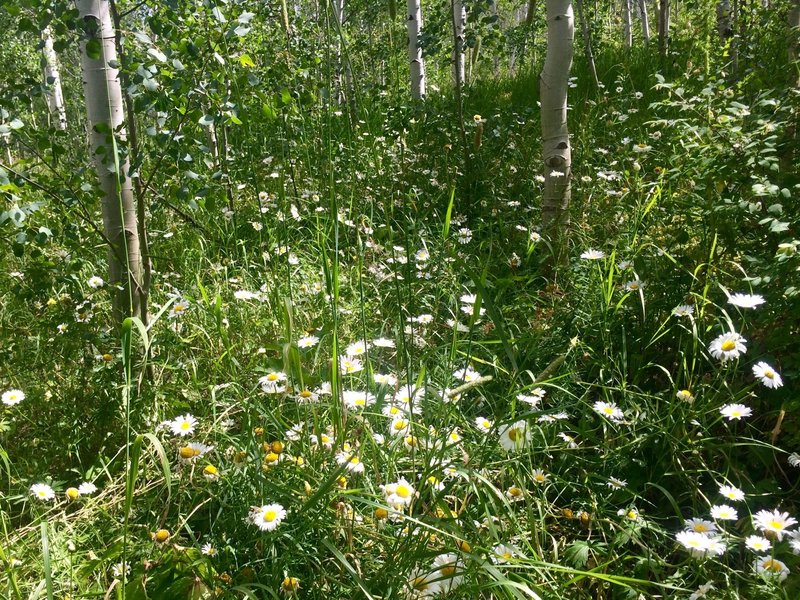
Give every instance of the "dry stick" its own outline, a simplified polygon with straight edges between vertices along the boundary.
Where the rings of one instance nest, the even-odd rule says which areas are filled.
[[[489,375],[480,377],[472,381],[466,383],[452,390],[447,393],[447,397],[451,399],[456,397],[461,394],[467,391],[492,380],[493,376]]]

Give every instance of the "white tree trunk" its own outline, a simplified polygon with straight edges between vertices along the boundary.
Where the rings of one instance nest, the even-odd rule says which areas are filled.
[[[80,44],[81,62],[92,156],[103,193],[101,204],[105,235],[110,244],[108,253],[110,286],[115,287],[113,305],[117,319],[140,314],[142,269],[137,223],[136,208],[130,175],[130,166],[127,155],[118,153],[115,140],[122,141],[126,139],[123,101],[118,69],[111,66],[117,63],[115,36],[108,0],[75,0],[85,34]]]
[[[800,56],[800,0],[794,0],[788,15],[789,38],[788,39],[788,52],[790,67],[795,75],[792,77],[794,88],[800,88],[800,63],[798,63]]]
[[[44,80],[50,115],[54,120],[54,125],[57,129],[65,130],[67,126],[67,121],[62,88],[60,78],[58,62],[58,58],[53,46],[53,38],[49,27],[46,27],[42,32],[44,67]]]
[[[454,47],[453,54],[453,74],[454,84],[457,88],[464,84],[465,78],[465,32],[467,16],[465,7],[462,0],[453,0],[452,4],[453,14]]]
[[[625,48],[632,48],[632,31],[631,8],[631,0],[622,0],[623,8],[624,32],[624,40]]]
[[[408,51],[410,66],[410,80],[411,94],[414,99],[421,99],[425,97],[426,93],[426,78],[424,61],[422,49],[420,46],[420,33],[423,26],[423,20],[421,8],[421,0],[407,0],[408,20],[407,19],[408,39]]]
[[[583,4],[583,0],[575,0],[575,6],[580,24],[584,46],[584,52],[596,90],[600,88],[600,84],[596,69],[596,65],[593,52],[591,33]]]
[[[650,40],[650,32],[648,11],[647,4],[646,0],[638,0],[638,4],[640,15],[641,20],[643,37],[645,45],[648,45]]]
[[[571,152],[567,120],[568,108],[567,99],[568,85],[573,54],[574,25],[573,12],[571,0],[546,0],[547,26],[547,47],[544,65],[540,77],[540,90],[544,175],[545,179],[542,206],[542,230],[553,249],[553,261],[555,265],[563,264],[567,257],[567,240],[569,225],[569,206],[571,194]]]

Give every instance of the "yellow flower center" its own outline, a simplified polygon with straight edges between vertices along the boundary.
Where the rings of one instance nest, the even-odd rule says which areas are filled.
[[[699,532],[701,533],[706,532],[708,531],[708,527],[704,524],[700,523],[696,524],[693,529],[695,532]]]
[[[440,570],[443,576],[446,577],[451,577],[455,574],[456,568],[454,564],[449,564],[444,566],[440,569]]]
[[[217,468],[215,466],[211,465],[207,465],[204,469],[204,474],[212,476],[217,474],[218,472]]]
[[[729,352],[735,349],[736,345],[734,341],[728,340],[722,343],[721,348],[724,352]]]
[[[609,406],[607,406],[602,409],[603,410],[601,411],[608,415],[614,414],[613,413],[613,408]]]
[[[770,369],[768,369],[764,371],[764,376],[769,379],[773,379],[775,376],[775,372]]]
[[[68,499],[72,500],[76,500],[79,497],[80,493],[78,489],[73,487],[71,487],[67,489],[65,493]]]
[[[274,381],[278,380],[278,376],[276,374],[272,373],[267,375],[267,380],[270,381]]]
[[[299,393],[300,397],[304,398],[308,398],[312,396],[312,392],[308,390],[304,390]]]
[[[386,519],[388,516],[388,510],[387,510],[383,508],[377,508],[375,511],[375,517],[378,519]]]
[[[183,421],[180,426],[181,430],[185,431],[189,430],[191,425],[188,421]]]
[[[395,491],[398,496],[402,498],[408,498],[410,495],[410,489],[406,486],[401,484],[397,486]]]
[[[513,497],[517,497],[521,495],[522,494],[522,490],[520,488],[516,487],[512,487],[508,490],[508,494]]]
[[[772,559],[767,559],[762,563],[762,567],[766,570],[772,571],[773,572],[778,573],[782,571],[782,565],[776,561]]]
[[[520,430],[516,428],[513,428],[509,430],[508,435],[509,438],[512,442],[516,442],[517,440],[520,436]]]
[[[263,521],[268,523],[274,521],[277,517],[277,512],[273,510],[268,510],[264,512],[263,517]]]
[[[399,420],[395,422],[394,427],[395,430],[399,431],[403,429],[407,426],[406,422],[402,420]]]
[[[538,482],[542,482],[545,481],[546,478],[545,478],[544,474],[537,474],[535,475],[534,476],[534,480]]]
[[[410,446],[416,446],[417,442],[416,438],[410,435],[405,437],[405,443]]]
[[[353,457],[349,459],[351,460],[349,462],[354,465],[356,465],[360,464],[360,460],[358,457],[354,456]]]
[[[784,524],[781,522],[776,520],[772,520],[769,524],[771,528],[776,530],[780,530],[784,529]]]
[[[502,556],[505,560],[509,560],[511,559],[513,555],[509,552],[506,552],[502,554]]]

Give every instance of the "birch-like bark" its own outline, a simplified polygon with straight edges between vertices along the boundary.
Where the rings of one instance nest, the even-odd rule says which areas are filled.
[[[646,0],[638,0],[638,4],[642,28],[642,32],[645,45],[648,45],[650,40],[650,33],[649,18],[648,13],[647,4]]]
[[[622,0],[624,28],[624,40],[625,48],[630,49],[632,46],[632,29],[631,0]]]
[[[67,120],[58,64],[58,58],[53,46],[53,38],[49,27],[45,27],[42,32],[44,81],[45,85],[49,112],[53,120],[53,124],[57,129],[66,130],[67,126]]]
[[[581,27],[582,37],[584,45],[584,51],[591,75],[596,89],[599,89],[600,83],[597,73],[592,44],[591,32],[584,8],[583,4],[583,0],[575,0],[575,5],[578,17]]]
[[[568,107],[567,101],[568,85],[573,54],[574,22],[571,0],[546,0],[547,24],[547,48],[543,69],[540,76],[540,94],[544,173],[545,180],[542,204],[542,229],[546,239],[550,242],[553,254],[553,267],[565,264],[568,254],[569,208],[571,196],[571,152],[567,119]]]
[[[426,93],[426,81],[425,68],[423,54],[420,44],[420,34],[423,24],[423,20],[420,0],[407,0],[408,18],[407,22],[408,38],[408,51],[410,67],[410,84],[411,94],[414,99],[421,99],[425,97]]]
[[[465,6],[461,0],[453,0],[452,4],[453,16],[454,39],[453,60],[453,79],[455,87],[461,87],[465,81],[465,32],[467,15]]]
[[[108,239],[109,283],[113,290],[113,306],[115,318],[119,321],[128,316],[140,316],[142,269],[136,208],[130,175],[130,165],[126,154],[120,153],[116,142],[125,142],[124,107],[118,69],[111,66],[117,64],[115,37],[108,0],[75,0],[84,33],[80,44],[81,66],[89,129],[89,140],[93,159],[103,194],[101,205],[105,235]]]

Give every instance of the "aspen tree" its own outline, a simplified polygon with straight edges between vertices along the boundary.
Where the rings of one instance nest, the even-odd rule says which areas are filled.
[[[565,264],[568,254],[569,207],[571,195],[571,152],[567,119],[568,106],[567,99],[569,78],[573,55],[574,25],[573,12],[571,0],[546,0],[547,29],[547,49],[543,68],[540,77],[540,94],[544,173],[545,180],[542,204],[542,229],[545,237],[551,245],[553,253],[553,267]]]
[[[465,7],[462,0],[452,0],[454,45],[453,54],[453,78],[455,87],[459,88],[464,84],[465,78],[465,32],[467,16]]]
[[[47,95],[48,107],[50,114],[54,119],[53,125],[58,129],[63,130],[67,129],[67,120],[58,62],[58,58],[54,48],[52,34],[49,27],[45,27],[42,32],[42,41],[44,81],[47,91]]]
[[[109,282],[114,287],[113,305],[115,317],[119,322],[127,316],[140,316],[142,292],[142,270],[136,208],[129,171],[130,165],[126,154],[120,152],[116,142],[125,142],[124,108],[117,61],[114,30],[108,0],[75,0],[84,34],[80,44],[81,66],[92,156],[102,192],[101,205],[105,235],[108,240]]]
[[[631,0],[622,0],[623,8],[624,30],[624,40],[625,48],[632,48],[632,25],[631,4]]]
[[[642,28],[643,37],[645,45],[648,45],[650,40],[650,33],[649,18],[648,13],[647,4],[646,0],[638,0],[638,5],[639,9]]]
[[[420,45],[420,33],[423,26],[421,4],[421,0],[408,0],[407,4],[408,14],[407,24],[408,36],[408,51],[410,67],[410,74],[411,94],[413,98],[418,99],[424,98],[426,93],[426,78],[424,60],[421,46]]]

